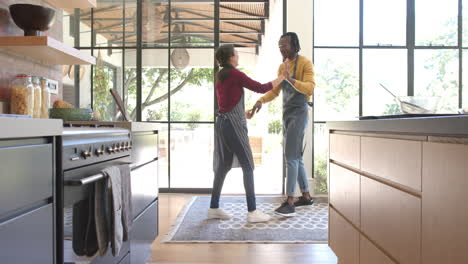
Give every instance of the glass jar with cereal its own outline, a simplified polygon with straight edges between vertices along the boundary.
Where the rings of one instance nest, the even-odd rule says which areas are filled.
[[[18,74],[15,78],[12,83],[11,94],[11,112],[12,114],[33,116],[33,109],[34,105],[33,94],[33,86],[31,80],[31,76],[23,74]]]

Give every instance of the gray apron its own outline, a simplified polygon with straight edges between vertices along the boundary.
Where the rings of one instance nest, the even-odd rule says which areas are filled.
[[[213,168],[215,172],[222,168],[228,169],[241,167],[236,154],[231,151],[225,142],[222,131],[222,125],[223,119],[229,119],[245,153],[249,162],[249,164],[252,170],[254,169],[254,162],[248,136],[247,122],[245,117],[244,94],[243,93],[238,103],[231,111],[224,113],[219,113],[216,118],[215,127],[215,132],[213,158]]]
[[[283,103],[283,124],[284,146],[284,154],[287,159],[298,159],[302,158],[303,150],[303,141],[308,120],[308,109],[307,96],[299,92],[287,81],[283,81],[282,85]],[[295,63],[293,77],[291,78],[296,78],[296,72],[299,55],[298,55]]]

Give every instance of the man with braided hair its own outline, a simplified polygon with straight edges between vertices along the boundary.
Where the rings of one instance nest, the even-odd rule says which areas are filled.
[[[302,154],[303,154],[303,142],[308,120],[308,103],[315,87],[313,64],[310,60],[305,57],[298,54],[300,50],[299,40],[297,34],[293,32],[287,32],[280,37],[279,44],[279,48],[283,58],[283,62],[280,66],[278,72],[278,76],[282,76],[286,79],[281,84],[275,87],[258,100],[252,109],[248,111],[247,116],[251,117],[260,110],[263,104],[271,101],[279,95],[281,90],[283,94],[283,114],[284,156],[287,166],[287,200],[274,212],[287,217],[295,215],[295,207],[312,205],[313,201],[310,195],[306,172],[304,166]],[[298,182],[303,195],[295,201],[294,197],[296,182]]]

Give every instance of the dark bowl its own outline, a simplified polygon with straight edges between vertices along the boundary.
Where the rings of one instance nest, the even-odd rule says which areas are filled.
[[[46,31],[54,24],[55,20],[55,10],[53,9],[41,6],[28,4],[14,4],[9,6],[10,13],[13,20],[18,27],[24,30],[24,36],[40,36],[42,31]]]

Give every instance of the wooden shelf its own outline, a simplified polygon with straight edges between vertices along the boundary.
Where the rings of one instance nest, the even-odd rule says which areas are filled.
[[[45,1],[57,8],[80,8],[84,9],[89,8],[93,8],[97,7],[96,0],[47,0]]]
[[[16,36],[14,37],[0,37],[0,48],[4,48],[15,53],[36,59],[50,65],[63,65],[86,64],[96,64],[96,58],[64,44],[59,41],[47,36]]]

